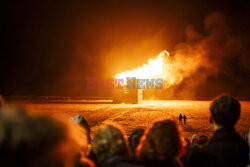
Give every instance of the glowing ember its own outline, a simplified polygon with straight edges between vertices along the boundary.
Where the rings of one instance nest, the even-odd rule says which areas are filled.
[[[144,64],[143,66],[138,68],[134,70],[123,72],[115,76],[116,79],[121,79],[126,80],[126,77],[135,77],[139,79],[147,79],[155,77],[159,77],[163,76],[164,62],[164,56],[169,56],[169,53],[165,50],[161,52],[156,59],[149,59],[148,64]]]

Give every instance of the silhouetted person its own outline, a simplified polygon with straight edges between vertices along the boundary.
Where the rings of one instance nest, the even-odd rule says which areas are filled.
[[[179,125],[182,125],[182,118],[183,118],[181,114],[179,116]]]
[[[184,124],[186,124],[186,120],[187,118],[185,114],[183,117]]]
[[[199,139],[197,144],[201,147],[207,146],[206,145],[208,142],[208,137],[204,135],[200,135],[202,136],[199,136]]]
[[[197,142],[198,138],[198,135],[197,134],[193,134],[192,136],[192,140],[191,144],[193,145]]]
[[[91,143],[91,139],[90,132],[91,132],[90,127],[86,119],[81,115],[76,115],[72,117],[70,117],[69,121],[73,123],[74,124],[80,125],[79,126],[84,128],[86,130],[88,142],[89,144]]]
[[[188,158],[188,155],[190,154],[188,154],[190,150],[191,146],[191,142],[188,138],[184,138],[185,142],[185,146],[186,144],[185,149],[186,154],[185,155],[181,157],[181,160],[184,165],[185,166],[186,166]]]
[[[94,137],[92,145],[93,149],[93,153],[94,153],[97,159],[97,166],[122,166],[120,164],[126,161],[129,154],[127,143],[127,141],[120,129],[111,125],[105,125],[98,130]]]
[[[189,139],[188,138],[184,138],[184,139],[186,143],[186,150],[190,148],[189,147],[191,146],[191,143]]]
[[[42,116],[29,116],[23,111],[19,109],[13,108],[7,108],[9,109],[0,113],[0,155],[0,166],[7,166],[11,167],[17,166],[34,167],[32,166],[41,167],[53,167],[66,166],[73,167],[74,163],[77,153],[77,149],[78,149],[72,139],[68,136],[68,132],[66,126],[48,117]]]
[[[69,120],[72,123],[67,125],[70,129],[71,135],[78,144],[78,146],[80,150],[78,159],[76,159],[75,163],[75,167],[83,167],[83,163],[87,164],[86,163],[86,162],[82,162],[82,157],[86,157],[90,159],[95,162],[95,156],[92,154],[91,149],[91,142],[90,131],[90,127],[88,123],[85,118],[81,115],[77,115],[70,117]],[[84,159],[84,161],[88,161],[88,159]]]
[[[140,141],[141,138],[144,133],[144,129],[135,129],[129,137],[128,139],[129,143],[129,145],[131,149],[133,155],[135,154],[135,150]]]
[[[221,167],[227,167],[246,166],[249,162],[249,156],[248,158],[249,149],[248,145],[240,136],[235,130],[234,127],[235,123],[239,120],[241,110],[240,105],[238,101],[232,97],[223,95],[215,99],[212,103],[210,107],[210,111],[211,115],[210,117],[210,121],[215,131],[212,137],[207,146],[206,146],[199,151],[211,155],[211,157],[215,157],[218,161]]]
[[[162,120],[164,121],[159,121],[154,123],[152,127],[148,128],[147,130],[142,137],[142,138],[137,148],[136,153],[137,158],[141,161],[143,166],[154,167],[168,166],[171,167],[178,167],[182,166],[182,164],[179,157],[181,156],[184,150],[183,145],[179,131],[178,126],[173,121],[169,120]]]

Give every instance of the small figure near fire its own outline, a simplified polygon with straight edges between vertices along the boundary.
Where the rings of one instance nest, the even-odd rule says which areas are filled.
[[[186,125],[186,120],[187,118],[185,114],[183,117],[184,125]]]
[[[181,113],[179,116],[179,125],[182,125],[182,118],[183,118]]]

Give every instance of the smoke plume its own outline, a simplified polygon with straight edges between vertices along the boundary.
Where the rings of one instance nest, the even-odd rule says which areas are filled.
[[[230,28],[226,23],[225,19],[219,12],[214,12],[206,17],[204,21],[204,32],[199,32],[191,25],[186,28],[186,40],[184,43],[180,43],[175,46],[173,59],[169,66],[165,67],[166,74],[164,78],[169,83],[169,87],[167,91],[167,97],[171,98],[175,97],[180,98],[198,98],[206,93],[208,97],[212,97],[216,94],[226,91],[231,91],[231,93],[239,96],[241,92],[237,92],[237,87],[246,85],[247,84],[241,81],[246,78],[245,74],[249,73],[249,68],[244,61],[245,59],[245,53],[240,39],[236,36],[232,35]]]

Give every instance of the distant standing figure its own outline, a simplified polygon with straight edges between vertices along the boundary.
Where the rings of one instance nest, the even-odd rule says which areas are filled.
[[[179,118],[179,125],[182,125],[182,115],[180,113]]]
[[[184,123],[186,126],[186,119],[187,119],[186,115],[183,116]]]

